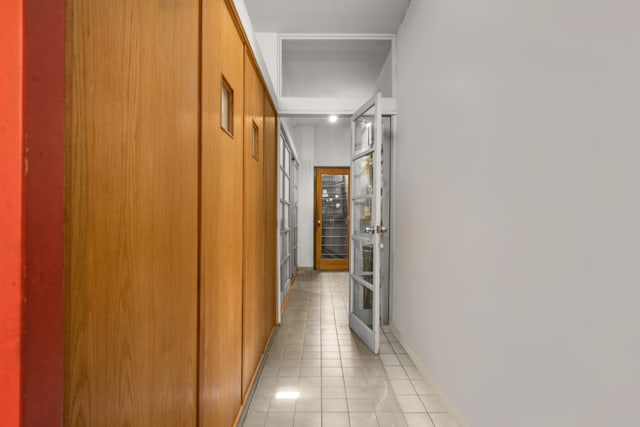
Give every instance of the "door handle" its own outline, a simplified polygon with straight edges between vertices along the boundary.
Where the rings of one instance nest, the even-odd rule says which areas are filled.
[[[364,232],[373,234],[377,233],[382,234],[380,233],[385,233],[388,231],[386,227],[379,225],[380,226],[372,227],[365,227]]]
[[[321,224],[321,220],[317,220],[317,225],[320,226]]]

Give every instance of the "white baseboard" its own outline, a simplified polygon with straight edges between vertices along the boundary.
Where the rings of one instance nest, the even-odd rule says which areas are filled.
[[[389,325],[393,333],[405,350],[418,370],[423,376],[427,382],[435,388],[440,398],[446,406],[449,414],[456,420],[460,427],[469,427],[469,425],[464,418],[453,404],[451,400],[435,380],[429,371],[420,360],[413,348],[409,345],[404,337],[394,325]]]

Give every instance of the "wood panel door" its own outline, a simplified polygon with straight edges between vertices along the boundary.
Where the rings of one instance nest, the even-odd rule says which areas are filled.
[[[266,344],[264,333],[265,315],[264,309],[265,293],[265,281],[264,272],[265,258],[264,254],[265,240],[265,202],[263,181],[264,177],[264,91],[259,73],[248,52],[245,52],[245,84],[244,151],[243,155],[244,177],[244,202],[243,215],[244,231],[243,235],[244,271],[243,296],[243,369],[242,384],[243,396],[247,393]]]
[[[350,205],[349,201],[350,187],[350,173],[349,168],[316,168],[315,197],[315,266],[316,270],[349,271],[349,233]]]
[[[265,90],[264,113],[264,154],[265,220],[265,246],[264,250],[265,260],[265,295],[264,304],[265,320],[263,328],[265,346],[276,323],[277,299],[277,269],[278,265],[277,248],[277,214],[278,200],[277,175],[278,169],[277,150],[278,136],[276,111],[269,98],[269,94]]]
[[[242,256],[243,211],[244,79],[244,44],[240,33],[224,0],[204,0],[203,5],[202,71],[201,224],[200,305],[200,425],[204,427],[232,426],[242,402]]]
[[[65,201],[65,335],[64,426],[195,426],[197,421],[198,203],[198,133],[199,1],[191,0],[176,2],[141,0],[131,2],[67,0],[66,57]]]

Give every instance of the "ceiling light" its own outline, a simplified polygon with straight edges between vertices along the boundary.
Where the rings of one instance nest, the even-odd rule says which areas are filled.
[[[330,123],[336,123],[338,119],[338,116],[336,115],[330,115],[328,120],[329,120]]]

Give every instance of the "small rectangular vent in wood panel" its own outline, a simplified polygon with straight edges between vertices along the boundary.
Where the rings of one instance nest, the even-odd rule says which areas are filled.
[[[255,121],[252,121],[252,156],[255,160],[259,160],[259,128]]]
[[[221,128],[233,138],[233,115],[234,107],[233,98],[234,94],[233,90],[224,77],[222,75],[221,84]]]

